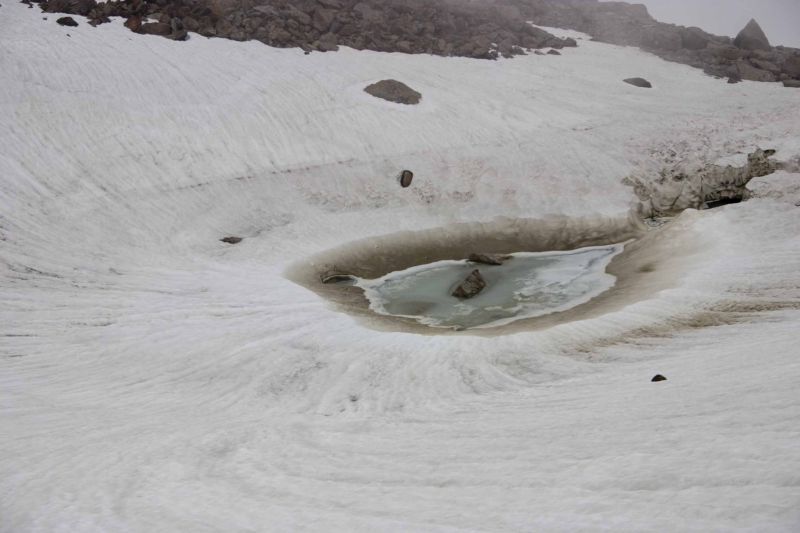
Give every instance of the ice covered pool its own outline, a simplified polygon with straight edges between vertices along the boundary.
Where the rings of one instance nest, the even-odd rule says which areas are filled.
[[[383,315],[411,318],[431,327],[463,329],[502,326],[519,320],[567,310],[587,302],[614,286],[616,278],[605,271],[612,258],[624,249],[623,243],[554,252],[522,252],[511,254],[512,258],[501,265],[480,265],[464,260],[444,260],[390,273],[377,279],[357,279],[355,284],[363,289],[373,311]],[[486,282],[486,288],[474,298],[462,300],[451,295],[455,287],[477,268]]]

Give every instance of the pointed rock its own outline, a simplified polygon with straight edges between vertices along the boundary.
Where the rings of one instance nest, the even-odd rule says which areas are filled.
[[[461,299],[468,299],[473,297],[480,293],[486,286],[486,282],[478,269],[472,271],[462,283],[452,292],[452,296]]]
[[[770,51],[772,47],[769,42],[767,37],[758,23],[753,18],[737,36],[734,41],[734,45],[740,49],[751,50],[761,50]]]

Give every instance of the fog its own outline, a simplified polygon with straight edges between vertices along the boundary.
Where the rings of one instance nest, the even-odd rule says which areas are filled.
[[[661,21],[690,26],[698,26],[705,30],[715,34],[735,36],[751,18],[755,18],[762,27],[773,45],[782,45],[800,48],[800,0],[638,0],[638,3],[645,4],[653,17]]]

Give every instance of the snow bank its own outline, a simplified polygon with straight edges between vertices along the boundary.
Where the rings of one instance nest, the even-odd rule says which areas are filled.
[[[623,220],[636,198],[620,179],[649,173],[677,157],[709,161],[761,147],[778,149],[777,159],[797,158],[799,93],[763,83],[728,85],[637,51],[586,41],[559,57],[534,55],[498,62],[363,52],[316,54],[196,37],[185,43],[131,34],[118,23],[65,29],[16,2],[0,6],[0,472],[0,531],[491,530],[790,530],[799,523],[797,362],[796,349],[800,277],[800,219],[796,206],[796,173],[759,182],[755,200],[709,212],[686,212],[669,226],[652,266],[652,293],[640,302],[584,320],[501,337],[427,336],[370,329],[282,275],[288,264],[351,241],[395,233],[512,218],[588,217]],[[419,107],[395,106],[363,94],[364,85],[391,76],[423,93]],[[415,171],[414,186],[402,190],[393,179],[404,167]],[[655,87],[644,92],[620,80],[644,75]],[[232,233],[246,239],[233,247],[217,240]],[[657,371],[670,381],[649,383]]]

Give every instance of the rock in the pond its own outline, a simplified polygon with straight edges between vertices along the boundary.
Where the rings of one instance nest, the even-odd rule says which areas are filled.
[[[500,254],[490,254],[474,253],[469,255],[467,260],[471,262],[489,265],[502,265],[506,260],[512,259],[512,255]]]
[[[390,79],[377,82],[366,87],[364,91],[371,95],[391,102],[409,105],[414,105],[420,102],[422,95],[405,84],[399,81]]]
[[[480,293],[486,286],[486,283],[479,270],[476,269],[470,273],[464,281],[452,292],[452,296],[461,299],[468,299],[473,297]]]
[[[236,244],[240,243],[243,239],[243,238],[235,236],[229,236],[221,239],[220,240],[221,242],[229,244]]]
[[[652,378],[651,381],[652,382],[657,382],[666,381],[667,379],[666,377],[660,374],[658,374]]]
[[[624,82],[641,88],[652,88],[652,84],[644,78],[637,77],[633,78],[623,79]]]
[[[56,22],[60,25],[64,26],[73,27],[77,27],[78,23],[71,17],[67,16],[63,17],[58,18]]]
[[[751,50],[761,50],[770,51],[772,48],[765,34],[759,24],[752,18],[747,25],[740,32],[734,40],[734,45],[740,49]]]

